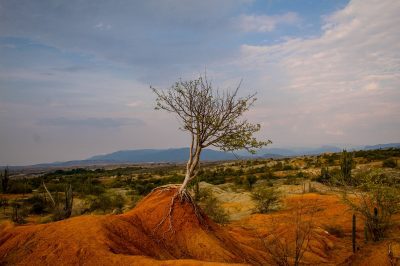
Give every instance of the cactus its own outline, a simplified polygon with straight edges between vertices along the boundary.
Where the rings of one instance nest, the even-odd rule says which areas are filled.
[[[364,239],[365,243],[367,243],[369,239],[368,230],[368,228],[366,224],[364,226]]]
[[[343,178],[346,183],[351,183],[352,181],[351,175],[351,171],[353,167],[353,156],[345,150],[343,150],[341,157],[340,167],[342,175]]]
[[[9,175],[9,171],[7,166],[4,170],[4,174],[2,176],[1,174],[1,178],[2,192],[5,193],[6,193],[8,189]]]
[[[357,215],[353,214],[352,221],[352,241],[353,253],[357,252],[356,251],[356,216]]]
[[[12,221],[18,224],[22,224],[25,223],[24,215],[21,209],[22,207],[22,206],[19,202],[15,201],[14,200],[11,204],[12,210]]]
[[[373,225],[373,238],[374,242],[378,241],[380,238],[380,233],[379,223],[378,210],[375,206],[374,208]]]
[[[319,178],[318,177],[318,181],[322,183],[326,183],[330,181],[331,176],[330,175],[329,170],[327,166],[323,166],[322,168],[321,166],[321,174]]]
[[[70,183],[68,188],[67,186],[65,192],[65,197],[64,214],[64,218],[68,218],[71,216],[73,203],[73,196],[72,187]]]
[[[71,216],[73,203],[73,193],[71,184],[70,183],[68,187],[66,187],[65,194],[65,201],[63,211],[62,213],[59,209],[59,194],[57,190],[56,195],[56,199],[55,201],[53,197],[47,188],[44,182],[43,181],[43,186],[45,189],[52,203],[53,209],[56,212],[55,217],[56,220],[60,220],[68,218]]]

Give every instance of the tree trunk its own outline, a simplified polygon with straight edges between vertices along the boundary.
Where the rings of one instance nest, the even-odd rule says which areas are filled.
[[[189,160],[187,164],[187,168],[184,181],[183,182],[179,190],[179,194],[181,194],[185,192],[187,187],[191,180],[196,177],[196,171],[199,164],[200,158],[201,149],[200,146],[197,146],[195,152],[193,153],[191,152]]]

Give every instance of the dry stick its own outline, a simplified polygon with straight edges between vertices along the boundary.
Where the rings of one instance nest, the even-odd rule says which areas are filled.
[[[42,183],[45,189],[51,200],[54,207],[56,207],[56,204],[51,194],[47,188],[44,182]]]

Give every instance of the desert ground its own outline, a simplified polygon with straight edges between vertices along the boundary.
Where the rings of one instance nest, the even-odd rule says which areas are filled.
[[[400,249],[400,216],[396,210],[391,214],[390,223],[381,239],[371,239],[366,226],[368,219],[354,204],[362,204],[363,200],[373,200],[361,186],[338,183],[334,176],[340,176],[342,154],[338,153],[288,158],[245,160],[211,163],[205,163],[197,181],[190,189],[190,199],[175,197],[179,184],[183,177],[184,165],[178,164],[144,165],[109,167],[98,169],[54,169],[40,173],[10,173],[10,191],[0,195],[2,202],[0,217],[0,265],[223,265],[232,264],[255,265],[399,265]],[[400,157],[400,149],[353,153],[352,181],[368,176],[377,176],[382,180],[391,180],[391,188],[398,192],[400,170],[396,162]],[[67,217],[59,217],[67,195],[66,184],[72,184],[73,196],[72,214]],[[263,190],[278,196],[263,211],[254,195]],[[397,197],[393,197],[389,203],[398,207]],[[329,181],[323,175],[325,166],[328,170]],[[357,219],[353,227],[353,214]]]

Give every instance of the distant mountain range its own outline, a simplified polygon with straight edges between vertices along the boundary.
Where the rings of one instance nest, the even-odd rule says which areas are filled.
[[[169,149],[152,149],[130,150],[119,151],[112,153],[103,155],[99,155],[91,157],[87,160],[96,161],[108,161],[133,163],[144,163],[171,162],[171,163],[178,162],[182,162],[186,160],[189,156],[189,148],[173,148]],[[211,161],[226,160],[230,160],[235,158],[234,154],[208,149],[203,149],[201,156],[201,160]]]
[[[151,149],[129,150],[118,151],[108,154],[94,156],[84,160],[76,160],[72,161],[38,164],[25,167],[34,168],[65,167],[77,167],[99,165],[126,164],[131,163],[174,163],[185,162],[189,155],[189,148],[172,148],[170,149]],[[233,160],[238,158],[242,159],[261,158],[277,158],[306,155],[316,155],[329,152],[341,152],[343,149],[335,146],[322,146],[318,148],[289,148],[285,149],[281,148],[270,148],[260,149],[255,155],[251,154],[246,151],[240,151],[233,153],[218,151],[210,149],[204,149],[201,155],[201,160],[206,161],[216,161]],[[348,149],[349,151],[354,150],[365,150],[384,149],[394,147],[400,147],[400,143],[392,143],[388,144],[381,144],[369,146],[359,146]],[[24,167],[11,167],[14,168],[26,168]]]

